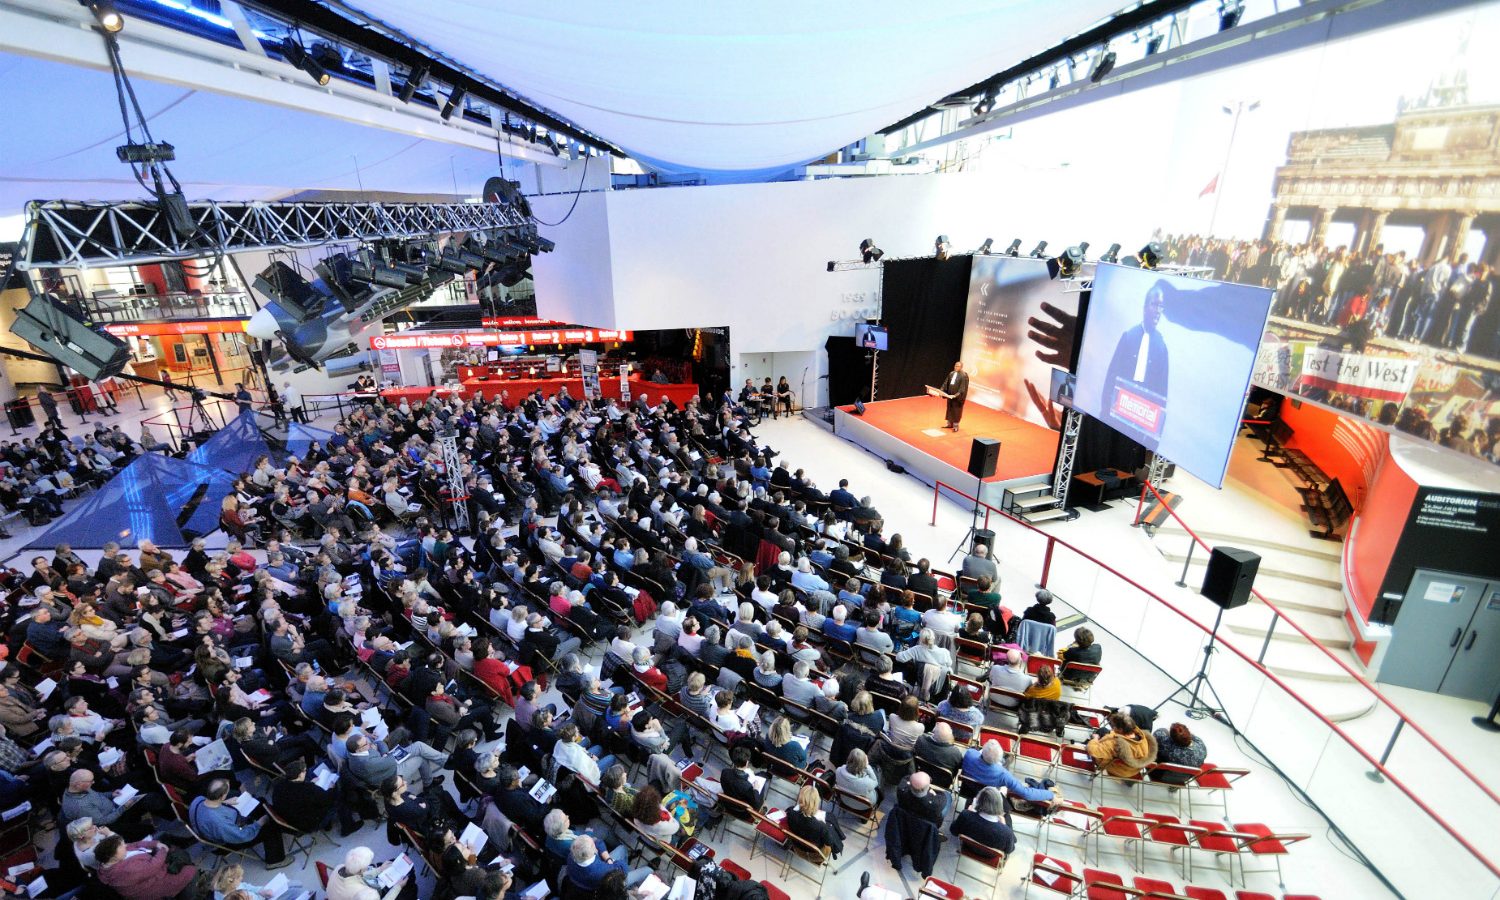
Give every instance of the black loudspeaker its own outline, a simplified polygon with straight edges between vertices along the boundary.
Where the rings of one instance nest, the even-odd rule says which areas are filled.
[[[1261,560],[1259,555],[1250,551],[1229,547],[1215,547],[1212,551],[1200,593],[1223,609],[1233,609],[1243,606],[1249,602],[1253,585]]]
[[[983,545],[987,547],[989,551],[989,558],[994,558],[994,544],[995,534],[993,530],[985,529],[975,529],[973,535],[973,547]],[[971,547],[971,554],[974,549]]]
[[[967,469],[968,473],[982,479],[995,475],[1001,445],[1000,441],[988,438],[974,438],[971,447],[971,453]]]

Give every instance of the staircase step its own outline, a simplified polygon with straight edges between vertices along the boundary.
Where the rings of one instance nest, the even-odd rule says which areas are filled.
[[[1369,714],[1379,705],[1379,701],[1364,687],[1351,679],[1336,682],[1314,679],[1306,679],[1293,675],[1285,677],[1288,685],[1323,715],[1334,723],[1349,722]]]
[[[1338,551],[1329,551],[1316,548],[1293,546],[1277,542],[1240,535],[1202,531],[1194,531],[1198,536],[1210,544],[1223,543],[1233,546],[1244,544],[1276,550],[1281,552],[1339,563],[1341,556]],[[1188,537],[1188,532],[1174,525],[1165,525],[1156,530],[1158,535],[1166,535]]]
[[[1326,648],[1351,649],[1352,639],[1342,621],[1323,617],[1307,617],[1296,622],[1300,627]],[[1270,629],[1272,614],[1268,607],[1256,605],[1243,607],[1242,611],[1256,614],[1254,618],[1240,617],[1242,621],[1232,622],[1227,626],[1232,633],[1254,637],[1259,642]],[[1272,641],[1305,642],[1303,635],[1283,621],[1278,621],[1272,635]]]
[[[1013,495],[1040,490],[1050,490],[1051,487],[1050,478],[1044,478],[1007,485],[1004,489]]]
[[[1064,518],[1068,516],[1067,510],[1055,508],[1023,512],[1020,517],[1030,523],[1037,523],[1060,518]]]
[[[1285,567],[1285,561],[1274,561],[1269,567],[1263,562],[1257,573],[1257,579],[1265,577],[1274,577],[1338,591],[1342,589],[1342,582],[1337,578],[1325,577],[1307,572],[1292,570]],[[1184,562],[1185,554],[1163,549],[1162,554],[1167,561],[1180,565]],[[1189,564],[1190,569],[1207,565],[1209,555],[1195,551],[1193,558]]]
[[[1015,506],[1024,509],[1034,509],[1045,506],[1054,505],[1058,502],[1058,499],[1050,493],[1045,494],[1032,497],[1020,498],[1013,498],[1011,502]]]

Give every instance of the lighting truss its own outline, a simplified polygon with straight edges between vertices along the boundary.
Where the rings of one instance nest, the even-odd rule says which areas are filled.
[[[454,233],[481,233],[487,238],[533,232],[536,226],[511,205],[492,203],[406,203],[194,202],[187,205],[197,230],[188,238],[178,236],[157,204],[145,202],[83,203],[68,201],[33,201],[28,204],[17,270],[127,266],[217,256],[222,254],[392,239],[427,239]]]

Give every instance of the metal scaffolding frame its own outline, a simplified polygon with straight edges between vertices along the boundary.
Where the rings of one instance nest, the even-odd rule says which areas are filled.
[[[1066,509],[1075,463],[1076,454],[1084,415],[1069,406],[1065,412],[1061,430],[1060,449],[1053,481],[1052,493],[1057,499],[1056,508]]]
[[[266,202],[201,201],[187,204],[197,230],[186,238],[174,231],[161,205],[143,201],[84,203],[69,201],[32,201],[26,205],[26,220],[17,270],[127,266],[219,256],[223,254],[391,239],[423,239],[458,233],[479,233],[489,237],[535,231],[535,224],[511,205],[494,203]]]

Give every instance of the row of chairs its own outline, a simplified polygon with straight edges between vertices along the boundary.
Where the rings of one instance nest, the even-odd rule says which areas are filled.
[[[1230,900],[1230,896],[1220,889],[1186,884],[1180,892],[1169,882],[1137,875],[1128,885],[1124,877],[1112,872],[1084,867],[1079,872],[1070,864],[1039,851],[1034,857],[1032,869],[1025,882],[1024,898],[1028,898],[1033,888],[1043,891],[1046,897],[1068,900],[1214,900]],[[1275,894],[1240,889],[1234,893],[1234,900],[1278,900]],[[1320,900],[1314,894],[1283,894],[1280,900]]]

